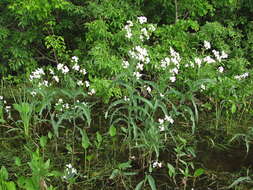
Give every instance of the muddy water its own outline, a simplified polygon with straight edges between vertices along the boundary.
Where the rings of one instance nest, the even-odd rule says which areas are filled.
[[[220,150],[209,148],[208,149],[206,145],[205,150],[203,146],[200,149],[198,155],[199,160],[203,163],[204,167],[211,170],[231,172],[238,171],[243,167],[253,167],[253,151],[251,151],[247,154],[245,147],[241,147],[232,149],[224,150]]]

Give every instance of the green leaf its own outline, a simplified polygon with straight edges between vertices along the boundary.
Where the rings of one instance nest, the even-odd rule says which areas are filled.
[[[46,148],[45,147],[47,143],[47,137],[46,136],[42,136],[41,138],[40,136],[40,144],[42,148]]]
[[[4,166],[2,166],[0,172],[0,179],[5,181],[8,180],[8,172]]]
[[[237,112],[236,111],[236,105],[234,104],[232,104],[231,111],[233,113]]]
[[[96,132],[96,138],[98,143],[100,144],[102,141],[102,137],[100,133],[98,132]]]
[[[143,181],[139,182],[135,188],[135,190],[141,190],[142,187],[145,181],[146,180],[141,180]]]
[[[151,175],[147,175],[147,178],[150,186],[152,190],[157,190],[156,187],[154,179]]]
[[[242,182],[247,181],[251,181],[252,179],[248,176],[244,177],[240,177],[233,182],[228,188],[228,189],[232,188]]]
[[[111,137],[115,136],[117,132],[115,127],[112,125],[111,125],[109,129],[109,133]]]
[[[52,135],[53,136],[51,132],[49,130],[48,134],[48,138],[51,139],[52,139]]]
[[[7,190],[16,190],[16,186],[14,182],[10,181],[12,182],[7,182],[6,184]]]
[[[118,169],[114,169],[110,177],[109,178],[109,179],[113,179],[114,178],[118,175],[120,171]]]
[[[204,175],[205,170],[201,168],[197,169],[194,173],[194,177],[198,177],[202,175],[203,173]]]
[[[170,177],[177,175],[176,174],[174,166],[173,166],[169,163],[167,163],[167,166],[169,170],[168,173]]]
[[[80,132],[82,136],[82,146],[85,150],[86,149],[92,144],[90,142],[87,134],[86,131],[79,128]]]
[[[20,167],[21,165],[21,161],[19,157],[14,157],[15,161],[15,164]]]
[[[128,168],[131,168],[132,167],[129,161],[128,162],[120,163],[118,166],[119,169],[124,170]]]

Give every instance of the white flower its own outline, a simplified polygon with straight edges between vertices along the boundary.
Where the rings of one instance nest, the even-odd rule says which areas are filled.
[[[148,26],[148,30],[151,30],[149,31],[154,32],[156,29],[154,25],[153,24],[149,24]]]
[[[163,125],[159,126],[160,133],[161,132],[165,131],[165,127]]]
[[[177,77],[174,76],[170,77],[170,81],[173,82],[177,81],[176,80],[176,78]]]
[[[33,91],[30,93],[33,97],[36,96],[37,93],[34,91]]]
[[[132,37],[132,34],[130,30],[127,30],[127,34],[124,36],[129,39]]]
[[[178,74],[178,69],[176,68],[173,68],[173,69],[169,71],[175,74]]]
[[[51,75],[54,75],[55,74],[53,70],[54,69],[49,68],[49,71]]]
[[[64,66],[64,65],[60,63],[60,64],[57,65],[57,70],[62,70]]]
[[[143,69],[143,67],[144,65],[140,63],[137,63],[136,69],[138,69],[142,71]]]
[[[227,54],[223,51],[222,50],[221,57],[223,59],[228,58],[228,54]]]
[[[67,164],[66,167],[70,169],[72,168],[72,165],[71,164]]]
[[[204,45],[205,49],[210,49],[211,47],[211,46],[210,42],[206,41],[204,41]]]
[[[154,163],[153,161],[152,167],[155,168],[161,168],[162,167],[162,163],[157,161],[155,161]]]
[[[95,94],[95,90],[93,89],[92,88],[90,92],[87,93],[90,95],[91,95]]]
[[[58,76],[54,76],[52,77],[58,84],[59,80],[59,77]]]
[[[6,106],[5,109],[6,112],[9,113],[11,108],[11,106]]]
[[[126,68],[125,69],[129,67],[129,63],[130,62],[126,61],[123,60],[122,66],[124,67],[122,68]]]
[[[211,63],[215,63],[215,60],[210,57],[211,56],[206,56],[203,60],[204,62]]]
[[[222,58],[223,57],[221,57],[219,52],[215,50],[212,50],[213,53],[216,59],[220,62]]]
[[[80,72],[81,73],[84,75],[87,73],[85,69],[81,69]]]
[[[132,27],[133,26],[133,22],[129,20],[127,22],[128,26]]]
[[[63,108],[69,109],[69,104],[67,103],[66,102],[63,106]]]
[[[60,98],[58,101],[59,104],[63,103],[63,99]]]
[[[150,86],[146,86],[148,87],[146,89],[148,93],[151,93],[152,90]]]
[[[124,101],[130,101],[130,99],[128,97],[124,96]]]
[[[142,78],[140,77],[143,75],[138,72],[134,72],[133,75],[138,79]]]
[[[143,36],[145,36],[147,40],[149,39],[149,35],[147,29],[146,28],[142,28],[141,31]]]
[[[194,60],[195,62],[198,66],[199,68],[201,65],[202,60],[199,58],[195,58]]]
[[[73,176],[73,175],[77,174],[77,170],[74,168],[73,168],[71,164],[67,164],[66,166],[65,173],[66,175],[63,176],[63,180],[64,179],[72,178]]]
[[[140,24],[146,23],[147,22],[147,18],[145,16],[144,16],[137,17],[138,20]]]
[[[165,120],[172,124],[174,123],[174,121],[171,116],[169,116],[165,115]]]
[[[161,60],[161,67],[164,69],[169,65],[171,60],[169,59],[171,58],[166,57],[165,59]]]
[[[161,125],[162,124],[164,123],[164,119],[159,118],[158,121]]]
[[[83,86],[83,83],[80,79],[77,83],[78,86]]]
[[[219,68],[218,66],[218,71],[221,73],[223,73],[224,69],[221,65]]]
[[[91,86],[90,85],[89,81],[85,81],[85,86],[87,87]]]
[[[160,93],[160,95],[159,93],[160,97],[164,97],[164,94]]]
[[[201,87],[201,91],[206,90],[206,86],[203,84],[201,84],[200,89]]]
[[[77,56],[73,56],[72,59],[73,61],[77,63],[79,59]]]
[[[249,73],[247,72],[241,75],[236,75],[234,78],[238,80],[240,80],[244,79],[249,76]]]
[[[0,100],[3,100],[3,96],[0,96]]]
[[[75,71],[79,71],[80,67],[77,63],[71,68],[74,69]]]
[[[69,72],[69,68],[65,65],[62,70],[62,73],[65,74]]]

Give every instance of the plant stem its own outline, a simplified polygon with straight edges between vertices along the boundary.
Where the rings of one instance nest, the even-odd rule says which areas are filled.
[[[178,19],[178,5],[177,0],[174,0],[175,6],[175,23],[177,23]]]

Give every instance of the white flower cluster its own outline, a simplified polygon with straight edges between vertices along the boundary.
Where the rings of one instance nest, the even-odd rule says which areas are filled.
[[[64,103],[63,99],[61,98],[59,99],[58,100],[58,101],[55,105],[56,110],[60,111],[61,113],[63,110],[64,109],[69,109],[70,107],[68,103]]]
[[[143,48],[140,46],[136,46],[136,47],[129,51],[129,53],[130,57],[137,60],[139,62],[136,65],[136,71],[132,74],[138,79],[140,79],[142,75],[140,72],[141,70],[142,72],[144,68],[144,64],[148,64],[150,61],[150,57],[149,59],[148,53],[146,49],[147,48]],[[122,63],[123,68],[128,68],[129,66],[129,62],[127,61],[123,61],[123,65]]]
[[[39,68],[37,69],[31,73],[30,77],[29,77],[31,81],[34,79],[39,79],[43,76],[41,75],[45,75],[45,73],[43,69],[44,68]]]
[[[159,124],[159,128],[161,132],[164,131],[165,131],[165,126],[166,122],[168,125],[168,123],[173,124],[174,122],[173,118],[171,116],[165,115],[165,118],[163,119],[159,118],[158,121],[160,125]]]
[[[77,170],[74,168],[73,167],[71,164],[67,164],[66,167],[65,172],[65,176],[64,174],[63,179],[68,179],[73,177],[77,174]]]
[[[90,96],[94,95],[96,93],[95,89],[92,88],[88,93]]]
[[[72,59],[73,62],[77,63],[79,59],[77,56],[73,56]]]
[[[49,68],[48,71],[51,76],[51,79],[57,83],[61,82],[60,81],[60,77],[56,75],[57,71],[63,74],[64,75],[65,75],[71,71],[68,66],[61,63],[59,63],[56,68],[56,72],[53,68]],[[77,56],[73,56],[71,59],[71,61],[74,65],[72,67],[72,71],[78,72],[83,75],[86,75],[87,73],[85,69],[81,67],[78,63],[79,58]],[[33,72],[32,73],[29,78],[30,78],[31,82],[34,79],[42,79],[42,75],[46,75],[44,70],[42,68],[38,68]],[[77,80],[76,81],[77,86],[84,86],[88,88],[90,85],[89,81]],[[40,87],[45,86],[43,87],[47,87],[51,85],[48,80],[41,80],[38,82],[38,86]],[[30,94],[33,96],[37,95],[36,94],[34,91]],[[94,94],[94,90],[93,89],[90,93]]]
[[[144,41],[144,39],[149,40],[152,33],[152,31],[153,33],[156,29],[153,24],[149,24],[147,28],[145,28],[145,27],[141,29],[141,32],[140,37],[141,41]]]
[[[162,162],[156,161],[155,160],[152,164],[152,167],[155,168],[161,168],[162,166]]]
[[[223,51],[222,50],[221,55],[219,51],[213,50],[212,51],[216,59],[217,59],[220,63],[222,59],[224,59],[228,58],[228,55]]]
[[[125,37],[130,39],[131,38],[133,34],[132,33],[131,27],[133,26],[133,22],[131,21],[127,21],[127,25],[125,25],[124,29],[126,30],[126,34]]]
[[[224,72],[224,68],[221,66],[219,67],[218,68],[218,72],[223,73]]]
[[[234,78],[238,80],[241,80],[246,78],[250,75],[248,74],[250,73],[246,72],[245,73],[240,75],[236,75]]]
[[[44,80],[38,83],[39,88],[40,87],[44,86],[47,87],[50,85],[48,81],[46,80]]]
[[[189,63],[191,64],[186,64],[185,67],[190,67],[194,68],[195,67],[194,63],[198,66],[196,67],[199,67],[200,68],[203,63],[209,63],[207,64],[215,63],[216,61],[220,62],[224,59],[228,58],[228,53],[227,55],[224,51],[220,52],[216,50],[212,50],[213,56],[214,54],[215,59],[214,59],[210,56],[209,55],[203,58],[199,58],[199,57],[194,58],[194,62],[195,63],[191,62]],[[204,48],[208,50],[209,49],[211,49],[211,45],[210,42],[206,41],[204,41]],[[223,73],[224,69],[223,67],[219,67],[218,70],[218,72]]]
[[[59,112],[57,113],[62,112],[64,112],[66,110],[73,110],[79,107],[77,106],[80,104],[86,105],[86,103],[84,102],[80,102],[80,100],[76,100],[76,101],[73,106],[73,104],[66,103],[68,102],[65,103],[61,97],[60,99],[59,97],[58,102],[55,103],[55,110]]]
[[[146,63],[146,64],[150,62],[150,57],[149,59],[148,53],[146,48],[142,48],[141,46],[136,46],[136,47],[129,51],[129,53],[130,57],[144,63]]]
[[[171,73],[170,81],[173,82],[177,81],[176,80],[176,76],[179,72],[180,63],[181,59],[179,53],[178,53],[172,48],[170,48],[170,57],[171,58],[167,57],[162,60],[161,59],[161,63],[160,67],[164,70],[168,68],[170,68],[169,72]]]
[[[140,30],[140,37],[141,41],[144,41],[144,39],[148,40],[150,37],[153,31],[154,32],[156,30],[155,26],[152,24],[148,24],[147,27],[148,28],[144,27]],[[125,37],[129,39],[131,39],[133,35],[132,30],[132,28],[134,25],[132,21],[128,20],[126,26],[125,24],[124,29],[126,32]],[[139,16],[141,17],[137,17],[138,22],[141,24],[143,24],[147,22],[147,18],[144,16]]]
[[[125,69],[129,67],[129,65],[130,65],[128,61],[124,61],[124,59],[122,64],[123,68],[125,68]]]
[[[139,16],[141,17],[137,17],[139,23],[142,24],[146,23],[147,22],[147,18],[144,16]]]
[[[207,49],[207,50],[211,48],[211,46],[210,42],[205,40],[204,43],[204,48]]]
[[[6,113],[10,113],[11,106],[6,105],[7,104],[7,101],[3,99],[5,98],[2,96],[0,96],[0,106],[4,107],[4,104],[5,106],[6,104],[5,109]]]
[[[144,85],[144,87],[149,94],[150,94],[152,90],[150,86],[148,86]]]
[[[61,63],[60,62],[57,66],[57,70],[63,72],[61,73],[65,74],[69,72],[69,70],[68,66],[65,65]]]

